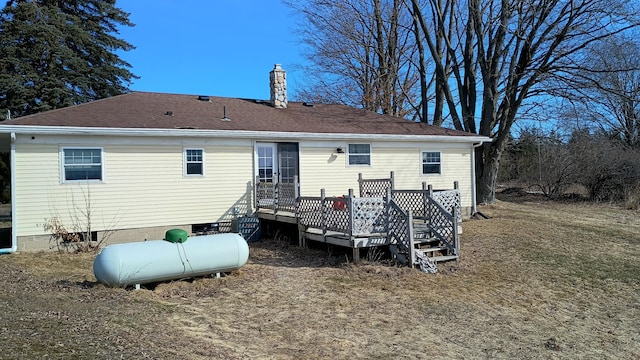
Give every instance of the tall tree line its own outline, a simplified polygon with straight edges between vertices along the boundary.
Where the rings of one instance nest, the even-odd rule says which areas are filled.
[[[396,85],[395,92],[415,94],[406,100],[414,114],[391,114],[416,119],[438,125],[445,123],[457,129],[490,137],[494,140],[476,149],[478,202],[495,202],[495,190],[500,161],[514,125],[523,113],[545,96],[560,96],[566,88],[590,81],[591,85],[599,83],[597,74],[616,73],[630,69],[621,63],[603,72],[590,63],[592,51],[602,44],[606,44],[640,26],[637,1],[607,0],[340,0],[331,3],[330,7],[343,6],[341,16],[358,16],[364,20],[376,19],[376,7],[388,9],[386,14],[398,13],[403,21],[396,26],[407,38],[403,48],[397,46],[393,59],[405,60],[398,68],[408,71],[404,78],[415,80],[414,91],[408,91]],[[309,42],[310,55],[324,57],[324,64],[330,64],[335,55],[348,57],[342,50],[340,33],[332,32],[332,51]],[[377,49],[376,26],[362,27],[363,35],[348,42],[350,49]],[[328,2],[304,1],[297,8],[305,8],[307,19],[317,9],[320,14]],[[328,25],[329,17],[318,16],[315,23],[310,22],[304,34]],[[386,69],[378,59],[368,57],[357,66],[373,69]],[[393,17],[383,18],[384,30],[393,28]],[[374,39],[365,45],[357,39]],[[382,72],[377,72],[373,78],[379,79]],[[349,71],[342,71],[343,75],[348,77]],[[328,68],[318,67],[322,72]],[[381,109],[364,107],[376,111]]]
[[[134,49],[132,45],[117,37],[119,26],[134,26],[128,19],[129,15],[115,6],[116,0],[11,0],[0,10],[0,111],[0,119],[5,118],[8,110],[13,117],[22,116],[116,95],[128,91],[127,85],[136,76],[129,71],[130,65],[119,57],[117,52]]]

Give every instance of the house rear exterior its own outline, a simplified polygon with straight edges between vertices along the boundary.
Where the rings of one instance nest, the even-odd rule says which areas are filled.
[[[193,231],[204,224],[225,223],[237,216],[254,213],[255,181],[299,182],[301,196],[316,196],[324,188],[327,195],[342,195],[358,187],[358,173],[366,178],[387,177],[393,170],[397,189],[419,189],[424,181],[435,189],[449,189],[458,181],[462,200],[463,214],[468,216],[474,207],[474,146],[490,139],[462,132],[411,122],[345,106],[288,102],[285,94],[277,84],[281,69],[277,65],[272,74],[272,100],[268,101],[231,98],[135,92],[72,107],[0,122],[0,146],[11,154],[13,239],[5,251],[50,249],[49,234],[43,228],[47,220],[56,218],[72,232],[75,225],[85,228],[89,220],[96,237],[112,230],[111,243],[162,238],[167,229],[178,227]]]

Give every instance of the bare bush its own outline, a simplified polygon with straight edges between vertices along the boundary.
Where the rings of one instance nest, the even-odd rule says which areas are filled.
[[[603,134],[593,135],[582,133],[576,133],[568,145],[575,163],[580,167],[575,182],[585,186],[588,191],[591,200],[600,201],[625,201],[625,191],[636,184],[640,178],[640,155],[638,151],[627,147],[619,140],[609,138]]]
[[[43,226],[44,230],[50,233],[50,242],[53,242],[59,251],[76,252],[86,252],[95,251],[101,247],[95,241],[91,242],[91,233],[86,234],[80,230],[77,224],[73,224],[70,232],[58,217],[53,217],[46,220]]]
[[[83,198],[82,204],[78,205],[74,197],[72,196],[69,204],[70,214],[70,223],[65,224],[56,212],[51,218],[46,219],[43,227],[46,232],[50,234],[50,243],[54,243],[56,247],[59,251],[63,251],[76,253],[93,252],[97,251],[103,247],[115,232],[115,217],[107,229],[100,232],[93,231],[94,215],[92,211],[91,193],[88,184],[86,190],[81,187]]]
[[[640,179],[636,184],[632,186],[628,186],[625,192],[625,198],[624,207],[629,210],[640,210]]]
[[[507,150],[508,155],[504,159],[506,163],[504,167],[508,172],[502,177],[503,181],[516,182],[541,191],[548,197],[563,196],[572,185],[582,185],[586,190],[591,201],[607,201],[624,202],[626,208],[638,208],[640,192],[640,149],[630,147],[617,136],[605,133],[592,134],[587,131],[578,131],[573,134],[570,140],[566,142],[552,132],[544,134],[539,129],[527,129],[510,146]]]

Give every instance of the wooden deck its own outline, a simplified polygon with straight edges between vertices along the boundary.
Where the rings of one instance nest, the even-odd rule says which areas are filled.
[[[437,192],[424,185],[422,190],[393,190],[393,179],[384,179],[364,180],[359,176],[360,188],[360,197],[355,196],[353,190],[349,190],[349,195],[344,197],[326,197],[322,189],[319,197],[299,197],[298,184],[257,183],[256,192],[256,215],[261,219],[297,225],[299,245],[306,246],[308,241],[314,241],[353,249],[353,262],[358,262],[360,258],[360,249],[387,245],[397,260],[410,266],[419,265],[422,269],[427,262],[435,268],[434,262],[459,259],[460,194],[457,189]],[[385,190],[386,195],[375,196]]]

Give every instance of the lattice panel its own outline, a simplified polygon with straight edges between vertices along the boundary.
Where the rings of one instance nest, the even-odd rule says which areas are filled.
[[[392,199],[405,211],[411,210],[414,217],[421,219],[426,218],[427,214],[425,214],[425,202],[428,192],[421,190],[393,190],[392,193]]]
[[[325,200],[324,205],[326,216],[326,230],[333,231],[349,234],[349,198],[335,197],[327,197]]]
[[[429,226],[432,233],[445,245],[452,251],[455,253],[455,240],[454,231],[457,231],[457,224],[453,224],[453,216],[450,214],[434,200],[428,202],[428,210],[431,215]]]
[[[360,197],[381,197],[386,196],[388,190],[392,188],[392,179],[372,179],[368,180],[360,179],[359,184]]]
[[[353,224],[352,235],[364,235],[385,232],[386,230],[385,215],[385,202],[383,197],[365,197],[363,198],[356,198],[350,199],[351,201],[353,218]]]
[[[413,247],[410,230],[410,220],[407,214],[392,200],[389,205],[389,223],[388,236],[392,244],[396,246],[398,255],[397,259],[405,264],[410,262],[412,258],[411,254]]]
[[[433,192],[432,197],[437,202],[445,209],[450,212],[452,208],[455,208],[457,218],[459,223],[462,221],[461,206],[461,196],[459,190],[447,190],[445,191],[441,191]]]
[[[273,183],[265,182],[258,182],[256,185],[256,204],[258,208],[275,209],[275,189]]]
[[[277,193],[276,191],[277,204],[278,210],[293,212],[297,211],[296,210],[296,190],[297,184],[293,183],[278,183],[276,186]]]
[[[299,220],[300,224],[311,227],[318,228],[323,228],[322,202],[320,197],[300,197],[296,214]]]

